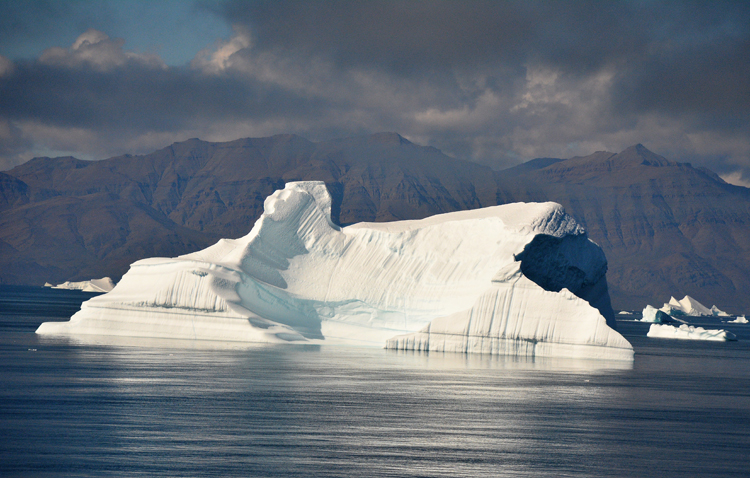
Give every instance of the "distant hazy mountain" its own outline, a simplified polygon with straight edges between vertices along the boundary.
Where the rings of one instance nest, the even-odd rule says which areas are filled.
[[[122,156],[93,163],[72,158],[37,158],[0,175],[0,283],[40,284],[107,276],[119,279],[132,261],[149,256],[175,256],[205,247],[221,237],[238,237],[247,233],[263,209],[263,199],[289,180],[324,180],[335,199],[333,218],[341,223],[419,218],[434,214],[516,201],[557,201],[589,228],[590,237],[602,246],[610,262],[608,277],[615,308],[634,308],[687,294],[725,309],[750,310],[750,189],[727,185],[713,173],[665,159],[638,145],[617,154],[602,152],[578,159],[540,158],[499,173],[484,166],[453,159],[432,148],[415,145],[393,132],[317,143],[291,135],[213,143],[192,139],[143,156]]]

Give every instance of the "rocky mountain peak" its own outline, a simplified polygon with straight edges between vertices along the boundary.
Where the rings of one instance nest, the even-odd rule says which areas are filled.
[[[644,165],[645,166],[663,167],[670,166],[675,166],[679,164],[675,161],[666,159],[666,158],[650,151],[640,143],[627,148],[612,158],[613,164],[617,164],[628,167]]]

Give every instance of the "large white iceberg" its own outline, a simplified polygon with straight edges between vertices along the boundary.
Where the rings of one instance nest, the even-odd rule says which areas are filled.
[[[45,283],[45,287],[49,287],[55,289],[80,290],[86,292],[108,292],[112,290],[115,284],[110,277],[105,277],[100,279],[92,279],[88,281],[83,281],[75,282],[67,281],[61,284],[55,285],[49,283]]]
[[[695,299],[687,295],[683,299],[678,301],[675,297],[671,297],[669,302],[664,304],[660,310],[670,315],[701,316],[720,316],[725,317],[730,315],[719,309],[714,304],[710,309],[703,305]]]
[[[605,283],[606,260],[600,248],[586,237],[584,230],[556,203],[513,204],[444,214],[419,220],[384,223],[360,223],[341,229],[330,220],[331,199],[323,182],[292,182],[265,200],[265,210],[248,235],[235,240],[223,239],[205,250],[175,258],[154,258],[137,261],[112,291],[85,302],[69,322],[43,323],[36,332],[40,334],[92,334],[237,341],[337,343],[387,346],[393,348],[549,356],[593,357],[632,360],[632,346],[612,328],[614,317]]]
[[[705,329],[701,327],[696,327],[685,324],[675,327],[670,325],[656,324],[652,324],[647,334],[648,337],[655,338],[682,339],[712,341],[732,341],[737,340],[735,335],[722,329]]]

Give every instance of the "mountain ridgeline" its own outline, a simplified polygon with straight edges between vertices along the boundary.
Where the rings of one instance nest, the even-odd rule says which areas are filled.
[[[146,257],[180,255],[206,247],[222,237],[239,237],[246,234],[263,211],[263,199],[289,181],[324,180],[334,199],[333,219],[343,225],[364,221],[387,221],[420,218],[435,214],[520,201],[557,201],[588,229],[589,236],[603,248],[609,262],[608,282],[614,307],[634,309],[686,294],[735,312],[750,311],[750,189],[727,184],[712,172],[662,158],[638,144],[618,154],[604,152],[568,159],[540,158],[498,173],[482,165],[450,158],[436,149],[416,145],[393,133],[382,134],[315,143],[292,134],[214,143],[191,139],[144,156],[123,156],[92,162],[70,158],[36,158],[0,175],[0,284],[39,284],[108,276],[119,279],[133,261]]]

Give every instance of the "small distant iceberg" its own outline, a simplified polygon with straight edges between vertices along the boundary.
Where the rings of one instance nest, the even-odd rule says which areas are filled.
[[[714,305],[713,305],[711,309],[712,315],[714,316],[723,317],[727,317],[731,315],[719,309]]]
[[[648,337],[657,338],[691,340],[716,341],[737,341],[736,335],[722,329],[705,329],[701,327],[695,327],[684,324],[677,327],[669,325],[653,323],[647,334]]]
[[[727,317],[730,315],[713,305],[710,309],[705,306],[690,296],[686,295],[683,299],[678,301],[675,297],[671,297],[669,302],[664,304],[660,310],[671,316],[689,316],[693,317],[702,316]]]
[[[620,315],[633,315],[633,313],[629,311],[622,310],[617,313]]]
[[[73,282],[69,281],[56,285],[46,282],[44,287],[49,287],[55,289],[80,290],[86,292],[99,292],[104,293],[109,292],[114,288],[115,284],[110,277],[106,277],[99,279],[94,279],[87,281]]]
[[[739,316],[735,318],[735,320],[728,321],[727,323],[743,324],[747,324],[748,323],[748,319],[744,316]]]
[[[651,323],[662,324],[680,322],[684,323],[685,322],[674,318],[662,310],[654,308],[653,306],[647,305],[643,310],[642,315],[641,322],[647,322]]]

